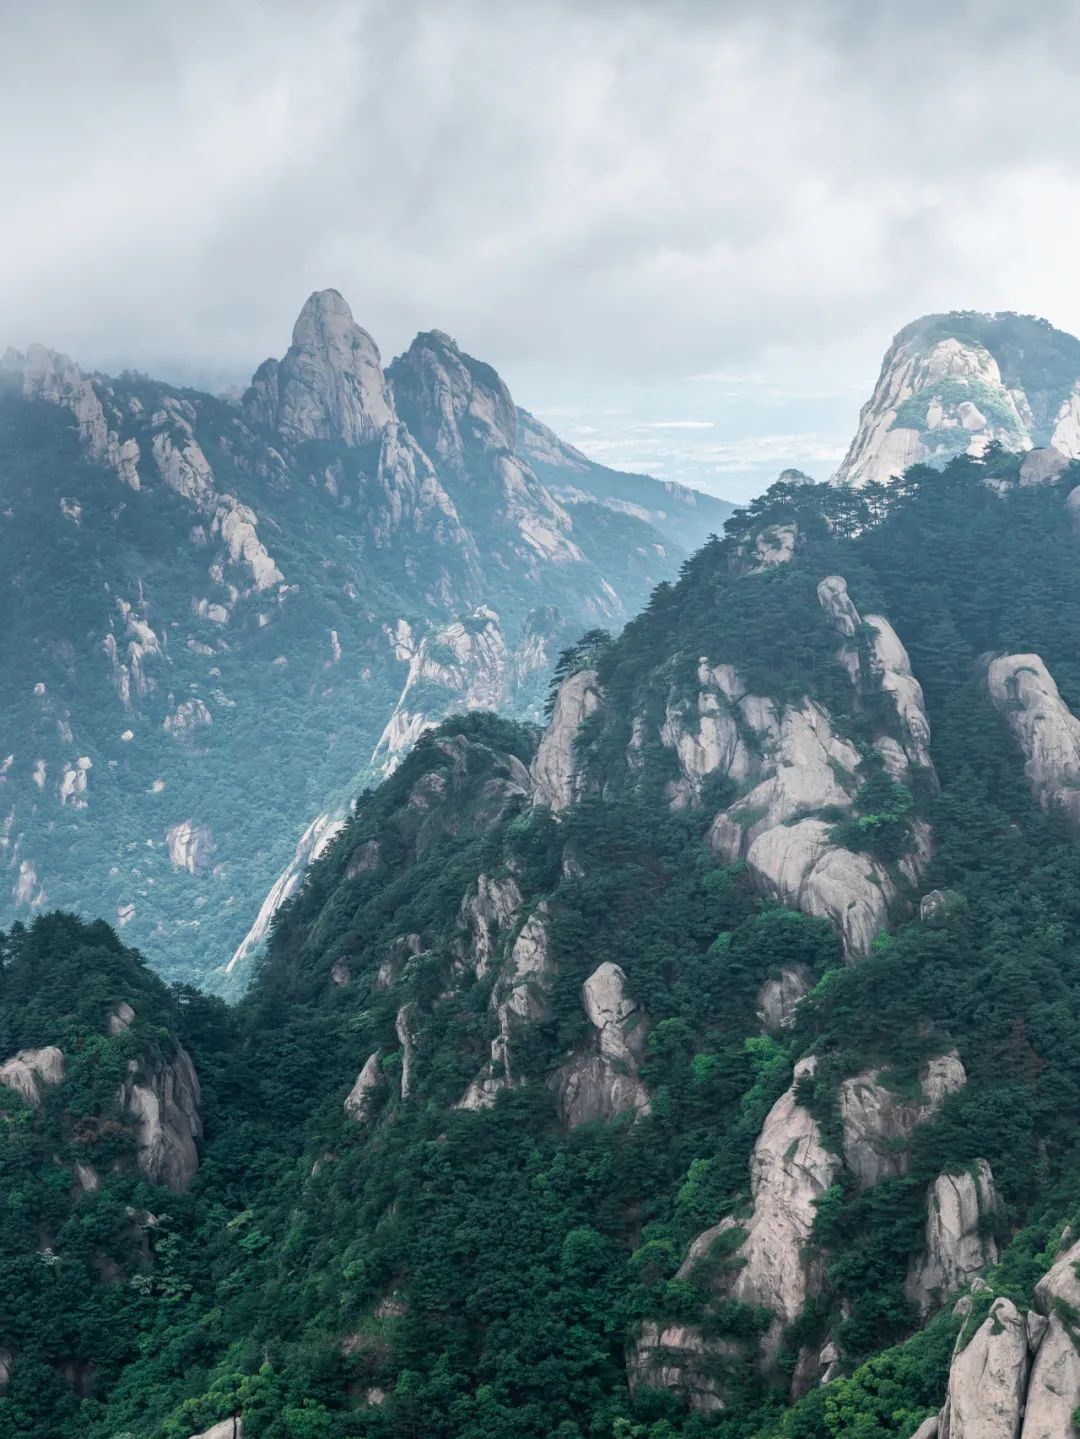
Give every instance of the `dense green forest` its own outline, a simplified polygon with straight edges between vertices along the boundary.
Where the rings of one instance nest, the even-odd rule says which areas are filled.
[[[1080,1210],[1080,849],[1061,812],[1035,802],[1014,737],[986,691],[988,654],[1039,654],[1071,709],[1080,714],[1080,565],[1065,499],[1080,473],[1027,489],[1017,483],[1020,458],[996,450],[913,471],[889,491],[782,483],[732,520],[616,639],[595,631],[562,659],[562,679],[588,669],[602,698],[576,735],[576,799],[556,814],[530,797],[541,731],[483,714],[452,720],[423,738],[391,778],[359,798],[345,828],[280,917],[251,991],[234,1007],[179,984],[168,988],[108,927],[53,913],[8,933],[0,951],[0,1055],[56,1044],[68,1063],[37,1106],[3,1090],[0,1229],[0,1433],[31,1439],[184,1439],[238,1413],[248,1439],[902,1439],[940,1408],[960,1319],[947,1303],[922,1316],[904,1285],[927,1223],[927,1186],[985,1160],[999,1199],[983,1225],[998,1257],[983,1277],[1023,1309]],[[825,816],[831,840],[890,877],[890,916],[866,954],[845,956],[834,926],[765,898],[742,860],[723,863],[709,829],[744,793],[729,773],[709,773],[690,803],[672,803],[679,774],[664,716],[696,714],[701,659],[734,667],[749,691],[783,707],[815,702],[859,760],[851,807]],[[839,1084],[873,1067],[904,1095],[929,1058],[956,1053],[968,1077],[912,1135],[903,1170],[862,1188],[838,1159],[809,1242],[822,1276],[767,1367],[754,1357],[772,1316],[723,1288],[747,1223],[750,1151],[803,1056],[818,1058],[794,1091],[828,1152],[840,1152]],[[924,692],[934,770],[901,781],[883,768],[881,739],[899,734],[886,693],[854,690],[816,589],[840,574],[859,612],[889,617]],[[181,1043],[200,1077],[205,1125],[198,1173],[182,1193],[151,1182],[135,1162],[131,1124],[115,1106],[126,1065],[170,1056]],[[568,1125],[561,1078],[593,1043],[581,987],[604,965],[623,971],[632,1012],[622,1031],[648,1106]],[[648,1324],[691,1327],[725,1357],[705,1360],[723,1407],[689,1407],[678,1384],[633,1383],[635,1346]],[[757,1014],[763,984],[795,968],[807,987],[791,1027],[767,1030]],[[829,1383],[798,1383],[798,1354],[830,1338],[839,1356]],[[778,526],[798,535],[789,564],[752,565],[755,537]],[[705,1264],[679,1273],[694,1237],[729,1217]],[[902,860],[928,824],[933,852],[914,880]],[[492,1086],[488,1108],[463,1103],[480,1075]],[[865,622],[850,642],[868,672],[871,636]],[[99,1184],[88,1191],[72,1179],[76,1163],[92,1164]],[[124,1002],[137,1019],[110,1035],[109,1016]],[[945,895],[919,920],[920,895]],[[521,945],[540,925],[545,951]],[[477,920],[479,895],[500,898]]]

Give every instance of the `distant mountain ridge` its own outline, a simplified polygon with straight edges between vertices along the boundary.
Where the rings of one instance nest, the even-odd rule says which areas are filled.
[[[437,330],[422,335],[384,371],[378,348],[337,291],[323,290],[304,304],[285,355],[262,363],[238,403],[132,374],[87,374],[66,357],[37,344],[0,361],[0,558],[7,632],[0,673],[4,742],[0,756],[0,925],[56,904],[108,916],[174,977],[206,979],[237,950],[249,955],[266,930],[253,922],[272,886],[289,893],[318,840],[334,832],[357,788],[393,766],[422,730],[455,709],[484,707],[538,719],[550,664],[585,628],[621,626],[732,508],[630,476],[622,498],[616,474],[585,462],[566,501],[543,481],[519,441],[518,410],[500,377]],[[680,502],[639,506],[642,483]]]

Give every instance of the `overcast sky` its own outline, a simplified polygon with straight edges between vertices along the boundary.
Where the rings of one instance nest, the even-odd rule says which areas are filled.
[[[264,356],[284,351],[297,310],[313,287],[337,286],[390,359],[420,328],[443,328],[503,373],[518,400],[608,462],[647,468],[743,498],[787,463],[826,475],[842,452],[891,334],[911,317],[935,308],[1020,308],[1080,333],[1080,85],[1080,5],[966,0],[888,5],[866,0],[666,0],[289,0],[101,0],[0,0],[0,153],[6,205],[0,236],[0,347],[39,339],[103,369],[130,367],[218,384],[244,379]]]

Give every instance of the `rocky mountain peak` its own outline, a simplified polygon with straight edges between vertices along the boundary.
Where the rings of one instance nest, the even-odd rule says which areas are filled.
[[[956,313],[923,317],[899,331],[887,352],[873,394],[861,411],[858,431],[834,479],[857,486],[891,480],[911,465],[924,462],[940,467],[959,454],[981,455],[992,442],[1015,454],[1050,444],[1068,458],[1080,457],[1080,342],[1035,317],[1009,314]]]
[[[517,413],[508,388],[493,368],[463,353],[455,341],[446,333],[435,330],[419,333],[406,353],[395,360],[388,371],[400,414],[423,447],[435,460],[464,468],[466,449],[473,444],[485,449],[515,450],[517,431]]]
[[[380,353],[374,339],[356,323],[345,299],[334,289],[315,291],[304,305],[294,327],[291,347],[281,361],[267,360],[258,368],[243,403],[251,418],[294,440],[319,439],[340,440],[353,447],[376,439],[396,417],[383,373]]]

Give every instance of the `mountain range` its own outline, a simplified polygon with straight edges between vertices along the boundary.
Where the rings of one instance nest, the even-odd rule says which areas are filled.
[[[28,1439],[406,1439],[585,1439],[912,1439],[1065,1439],[1080,1401],[1080,1351],[1076,1337],[1080,1162],[1080,681],[1075,517],[1080,464],[1031,468],[1031,454],[993,445],[935,467],[914,465],[891,487],[779,482],[707,544],[616,638],[594,631],[561,654],[544,730],[489,713],[456,716],[420,736],[389,777],[361,797],[272,928],[266,960],[238,1005],[162,982],[108,924],[51,913],[5,936],[0,963],[0,1151],[7,1201],[0,1215],[0,1427]]]
[[[1,924],[57,905],[101,914],[149,951],[163,974],[222,987],[241,985],[276,904],[298,884],[305,864],[340,826],[354,794],[394,767],[422,730],[453,710],[491,708],[538,719],[549,670],[560,650],[589,628],[618,628],[732,511],[727,503],[643,476],[624,476],[589,461],[516,405],[498,375],[439,332],[423,333],[384,373],[378,349],[336,291],[324,290],[304,305],[285,356],[261,364],[243,397],[224,399],[131,374],[86,374],[64,356],[35,345],[0,362],[0,560],[6,621],[0,671]]]

